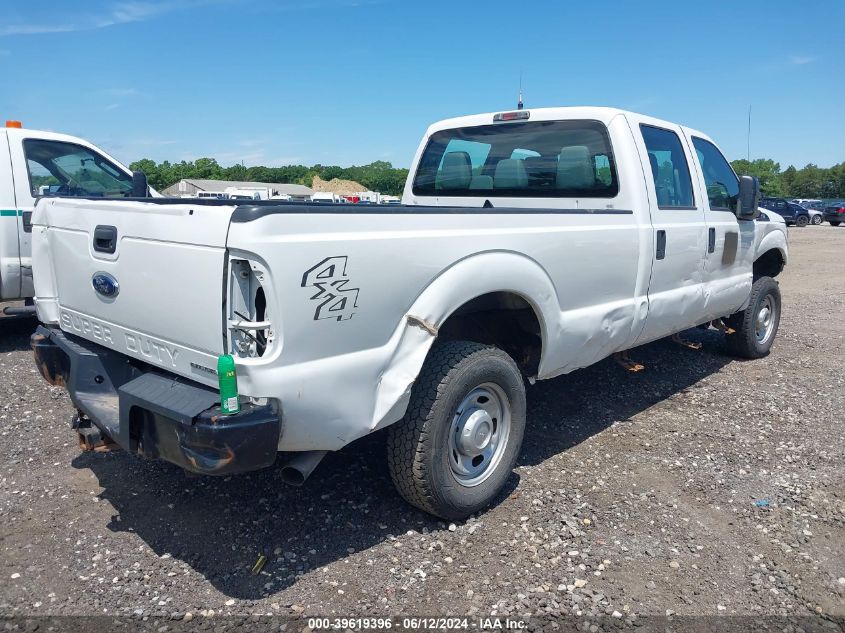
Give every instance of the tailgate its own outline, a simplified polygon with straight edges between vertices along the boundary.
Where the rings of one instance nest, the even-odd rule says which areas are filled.
[[[213,206],[185,203],[56,198],[40,200],[34,218],[34,264],[39,315],[52,313],[63,330],[204,383],[216,386],[216,357],[224,351],[223,321],[225,246],[232,206]]]

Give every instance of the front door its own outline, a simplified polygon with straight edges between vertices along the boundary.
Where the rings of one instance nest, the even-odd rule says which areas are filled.
[[[653,232],[652,269],[648,294],[649,307],[645,324],[636,344],[646,343],[696,325],[701,322],[705,309],[705,261],[708,237],[703,204],[691,175],[691,158],[680,127],[651,121],[645,117],[633,120],[636,125],[633,130],[645,172]]]
[[[755,221],[737,221],[736,212],[739,200],[739,182],[733,170],[716,145],[710,140],[690,132],[688,136],[696,156],[696,169],[700,190],[707,193],[702,196],[705,207],[705,217],[708,228],[708,244],[705,269],[705,315],[709,320],[731,315],[738,310],[749,296],[751,290],[755,235]]]

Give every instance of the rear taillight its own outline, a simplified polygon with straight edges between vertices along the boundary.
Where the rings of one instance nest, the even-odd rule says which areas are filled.
[[[845,207],[841,207],[837,210],[837,214],[845,214]]]
[[[233,257],[229,259],[230,275],[227,306],[228,310],[228,344],[227,351],[237,358],[250,358],[263,356],[268,349],[272,347],[275,337],[268,304],[263,285],[267,274],[260,263]]]

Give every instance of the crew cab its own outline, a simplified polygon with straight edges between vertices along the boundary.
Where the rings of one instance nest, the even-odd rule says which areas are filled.
[[[32,272],[31,241],[31,219],[36,199],[47,196],[95,196],[102,197],[132,195],[133,177],[130,171],[102,150],[82,139],[67,135],[23,128],[19,121],[6,121],[6,127],[0,129],[0,301],[28,299],[34,295]],[[19,308],[7,308],[7,312],[27,312]]]
[[[78,411],[72,422],[85,448],[113,447],[169,461],[198,474],[227,474],[270,466],[281,452],[283,478],[301,484],[325,454],[387,426],[387,456],[392,477],[403,498],[431,514],[452,520],[479,511],[494,500],[514,468],[526,427],[526,384],[583,368],[608,356],[696,326],[719,326],[732,353],[756,359],[769,353],[778,328],[782,299],[775,279],[789,258],[785,226],[777,214],[758,218],[759,182],[749,176],[737,177],[715,143],[703,133],[669,122],[611,108],[571,107],[482,114],[436,122],[423,136],[408,176],[401,206],[165,199],[114,200],[48,197],[39,201],[33,221],[36,304],[41,324],[32,340],[38,367],[47,381],[66,386]]]

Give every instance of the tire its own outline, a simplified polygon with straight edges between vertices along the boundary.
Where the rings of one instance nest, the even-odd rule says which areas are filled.
[[[814,215],[811,222],[814,225],[821,225],[824,218],[820,215]]]
[[[802,227],[802,228],[807,226],[809,222],[809,217],[804,215],[799,215],[796,219],[796,224],[798,227]]]
[[[392,480],[401,496],[419,509],[446,520],[462,519],[490,505],[502,489],[513,469],[520,451],[525,428],[526,404],[524,380],[514,360],[498,348],[467,341],[448,341],[432,349],[412,390],[408,409],[404,418],[389,428],[387,443],[388,464]],[[489,436],[488,450],[498,438],[492,453],[476,464],[477,457],[468,456],[479,447],[474,443],[469,448],[461,442],[485,442],[485,434]],[[473,479],[473,474],[483,466],[483,471]],[[458,472],[467,465],[467,472]]]
[[[728,350],[731,354],[750,359],[757,359],[768,355],[777,333],[781,312],[781,296],[778,283],[770,277],[760,277],[753,284],[747,309],[730,316],[726,321],[729,326],[736,330],[733,334],[727,335],[726,342]],[[768,307],[768,319],[767,323],[764,311]]]
[[[840,222],[838,221],[830,221],[830,224],[835,227],[838,227],[840,224]]]

